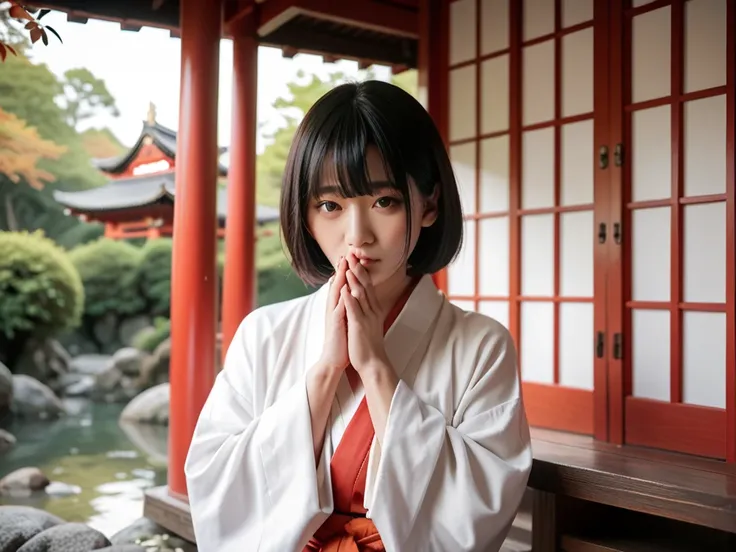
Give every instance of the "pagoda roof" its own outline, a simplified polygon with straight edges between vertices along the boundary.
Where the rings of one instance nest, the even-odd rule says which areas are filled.
[[[53,191],[54,199],[61,205],[79,212],[88,213],[100,213],[135,209],[154,205],[163,201],[173,203],[175,196],[175,171],[114,180],[100,187],[81,191],[67,192],[57,190]],[[279,220],[279,210],[270,206],[257,205],[256,212],[256,219],[258,224],[263,224]],[[227,189],[218,187],[217,200],[217,212],[219,220],[225,220],[227,215]]]
[[[149,140],[166,155],[175,160],[177,149],[177,132],[156,122],[143,121],[142,130],[135,144],[124,154],[117,156],[105,158],[97,158],[92,160],[93,166],[99,170],[111,174],[123,173],[134,160],[143,146]],[[227,167],[219,162],[218,171],[221,176],[227,175]],[[220,146],[217,153],[222,153],[228,149]]]

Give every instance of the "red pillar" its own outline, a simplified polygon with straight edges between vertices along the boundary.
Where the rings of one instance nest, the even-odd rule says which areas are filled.
[[[222,23],[222,5],[220,0],[180,0],[181,65],[180,110],[177,146],[176,187],[172,265],[170,382],[171,388],[169,438],[168,486],[171,495],[186,496],[184,464],[197,418],[214,381],[216,346],[216,183],[218,156],[217,133],[219,62],[219,47]]]
[[[418,61],[418,77],[419,99],[432,117],[446,145],[447,143],[447,128],[448,108],[447,103],[448,89],[449,22],[449,3],[444,0],[419,0],[419,38]],[[447,294],[447,270],[444,269],[432,275],[435,285]]]
[[[255,218],[257,96],[257,77],[258,45],[254,12],[251,8],[246,12],[231,23],[229,31],[233,39],[233,72],[232,127],[228,189],[228,207],[225,234],[225,259],[223,282],[222,319],[222,343],[221,352],[223,359],[234,334],[243,318],[254,308],[256,284],[255,259]]]

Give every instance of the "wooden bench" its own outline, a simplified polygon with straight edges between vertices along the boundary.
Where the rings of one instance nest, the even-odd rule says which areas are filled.
[[[703,552],[736,551],[736,465],[678,454],[627,446],[623,447],[595,441],[588,437],[533,428],[532,433],[535,460],[529,483],[529,490],[504,549],[509,551],[528,550],[535,552],[665,552]],[[144,514],[186,540],[195,540],[187,502],[169,496],[165,486],[147,491],[144,504]]]
[[[736,551],[736,466],[717,461],[654,450],[596,442],[592,438],[534,428],[532,432],[535,461],[529,483],[533,493],[532,520],[532,547],[534,552],[563,551],[567,552],[640,551]]]

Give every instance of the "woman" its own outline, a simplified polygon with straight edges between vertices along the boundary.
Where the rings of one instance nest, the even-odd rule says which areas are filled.
[[[204,552],[299,551],[486,551],[499,550],[522,498],[532,461],[529,433],[521,396],[514,345],[508,332],[497,322],[481,314],[465,312],[448,302],[434,285],[430,275],[446,266],[460,250],[463,223],[457,186],[443,142],[429,115],[411,96],[394,85],[374,81],[338,86],[320,99],[306,115],[294,138],[284,175],[280,222],[294,269],[306,283],[322,286],[309,296],[257,309],[242,322],[227,353],[225,364],[200,415],[186,463],[189,499],[198,548]]]

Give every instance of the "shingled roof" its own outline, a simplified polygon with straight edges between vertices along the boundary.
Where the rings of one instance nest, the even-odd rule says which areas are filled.
[[[119,156],[93,159],[92,163],[95,168],[110,174],[119,174],[125,171],[128,166],[136,157],[140,149],[145,143],[147,138],[165,154],[175,160],[177,149],[177,135],[176,131],[170,129],[156,122],[144,121],[141,133],[133,147],[123,154]],[[227,173],[227,167],[220,162],[218,169],[220,176],[225,176]],[[227,152],[227,147],[219,147],[219,153]]]
[[[175,171],[115,180],[103,186],[87,190],[73,192],[53,191],[54,199],[65,207],[82,212],[97,213],[119,211],[164,203],[173,204],[175,196]],[[258,205],[256,209],[256,216],[257,224],[263,224],[279,220],[279,212],[276,208]],[[226,220],[227,210],[227,190],[223,188],[218,188],[217,207],[218,218],[222,221]]]

